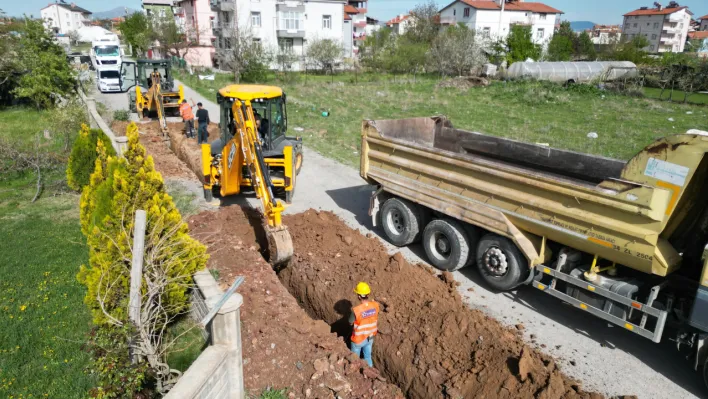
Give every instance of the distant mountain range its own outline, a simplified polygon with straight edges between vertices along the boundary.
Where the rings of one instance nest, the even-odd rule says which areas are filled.
[[[576,32],[581,32],[585,30],[591,29],[594,27],[595,23],[590,21],[572,21],[570,22],[572,30]]]
[[[94,20],[108,19],[120,17],[124,17],[126,14],[126,9],[128,15],[139,11],[130,8],[122,7],[117,7],[108,11],[96,12],[91,15]]]

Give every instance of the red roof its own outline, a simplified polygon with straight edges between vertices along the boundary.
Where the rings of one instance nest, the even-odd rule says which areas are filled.
[[[348,14],[344,14],[344,19],[345,21],[350,20],[352,20],[351,16]]]
[[[537,13],[558,14],[563,14],[564,12],[542,3],[534,2],[511,2],[505,4],[505,11],[525,11]],[[477,0],[457,0],[442,9],[443,10],[460,1],[467,5],[477,9],[488,10],[499,10],[502,8],[495,1]]]
[[[403,15],[405,16],[397,16],[386,23],[388,26],[401,23],[403,21],[404,21],[410,17],[407,15]]]
[[[691,39],[708,39],[708,31],[697,31],[695,32],[690,32],[688,33],[688,37]]]
[[[623,15],[626,16],[637,16],[660,15],[668,15],[686,9],[690,13],[687,6],[683,6],[675,8],[667,8],[665,7],[660,9],[656,8],[638,9]]]
[[[703,16],[697,19],[700,20],[708,20],[708,15],[704,15],[706,16]]]
[[[359,13],[358,9],[352,6],[347,4],[348,5],[344,5],[344,12],[346,13],[355,14]]]

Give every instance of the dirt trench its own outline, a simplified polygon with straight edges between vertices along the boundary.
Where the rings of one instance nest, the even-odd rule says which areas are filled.
[[[256,212],[235,205],[196,215],[188,221],[192,234],[208,246],[210,256],[209,267],[219,271],[221,284],[227,285],[238,275],[246,275],[246,283],[240,291],[244,297],[242,338],[244,353],[244,374],[247,389],[258,390],[267,387],[290,387],[290,397],[395,398],[405,396],[411,398],[602,398],[600,394],[584,392],[580,385],[563,374],[553,359],[527,346],[518,331],[507,328],[479,311],[469,309],[463,304],[452,275],[446,272],[439,277],[427,266],[409,264],[399,253],[391,257],[376,238],[362,236],[330,212],[309,211],[283,218],[293,237],[295,254],[290,264],[276,275],[262,257],[261,249],[265,248],[260,217]],[[356,297],[351,290],[358,281],[367,281],[372,287],[374,298],[382,304],[379,332],[374,345],[374,371],[348,352],[345,344],[350,333],[348,315]],[[183,139],[175,126],[170,132],[172,150],[199,177],[198,147],[195,142]]]

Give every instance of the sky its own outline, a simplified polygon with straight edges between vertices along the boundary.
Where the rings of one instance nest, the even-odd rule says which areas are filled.
[[[590,21],[600,24],[617,24],[621,22],[623,14],[643,6],[652,6],[653,0],[537,0],[565,12],[562,20],[579,21]],[[398,14],[405,13],[423,0],[369,0],[369,15],[382,20],[388,20]],[[40,9],[46,6],[51,0],[0,0],[0,8],[12,16],[33,15],[38,18]],[[116,7],[127,7],[135,9],[139,9],[141,5],[141,0],[66,0],[94,12],[106,11]],[[708,0],[679,0],[679,4],[688,6],[696,18],[708,14]],[[434,0],[442,8],[453,0]],[[660,0],[663,5],[668,4],[668,0]]]

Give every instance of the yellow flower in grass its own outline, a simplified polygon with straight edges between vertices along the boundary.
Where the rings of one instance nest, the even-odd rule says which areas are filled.
[[[25,311],[27,307],[26,305],[22,305],[21,307],[20,305],[20,311]]]

